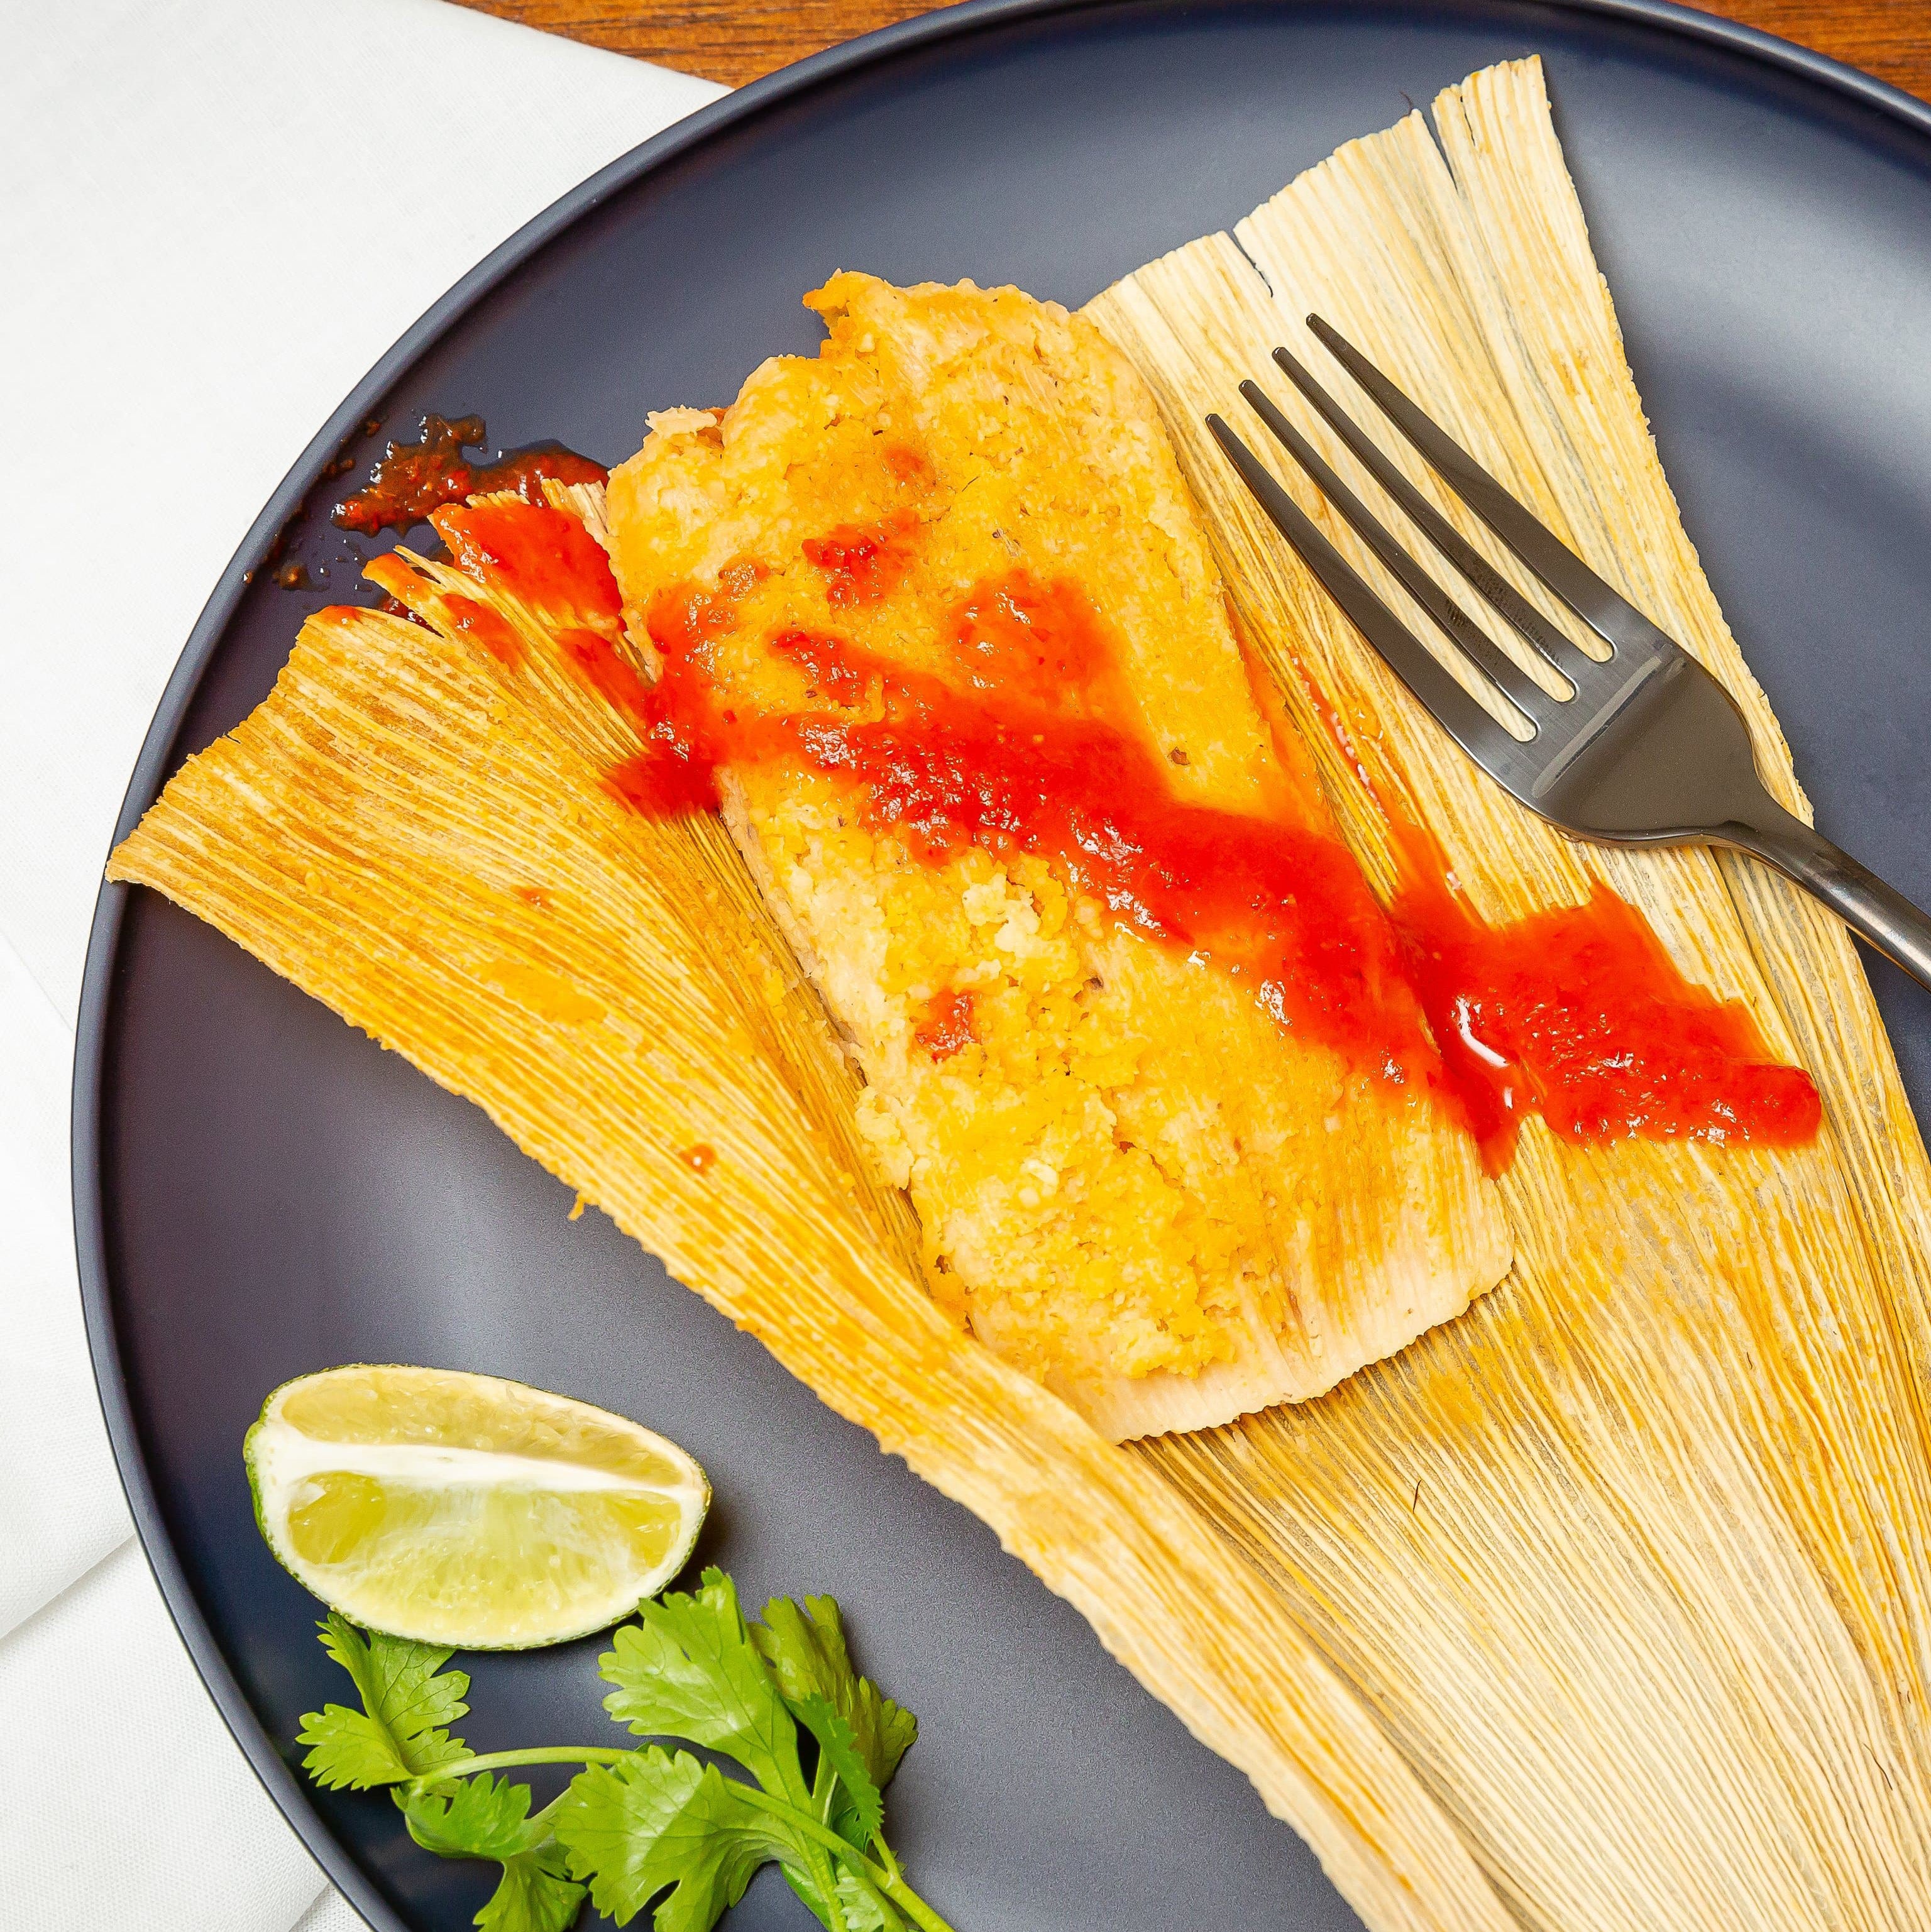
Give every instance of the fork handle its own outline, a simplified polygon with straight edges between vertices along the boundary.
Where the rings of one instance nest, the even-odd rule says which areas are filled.
[[[1858,935],[1922,983],[1931,987],[1931,916],[1812,828],[1765,796],[1752,814],[1754,823],[1725,826],[1721,841],[1765,860],[1835,911]]]

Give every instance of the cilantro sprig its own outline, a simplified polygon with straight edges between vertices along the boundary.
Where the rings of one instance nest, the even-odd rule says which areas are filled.
[[[621,1926],[653,1906],[655,1932],[708,1932],[763,1864],[773,1862],[828,1932],[951,1932],[944,1921],[911,1888],[883,1834],[883,1792],[916,1736],[916,1720],[853,1668],[836,1602],[827,1597],[771,1600],[759,1624],[746,1622],[731,1578],[713,1568],[695,1592],[644,1604],[599,1661],[611,1718],[648,1742],[635,1747],[558,1747],[474,1754],[452,1730],[467,1712],[467,1675],[446,1669],[449,1650],[360,1630],[337,1613],[320,1625],[323,1646],[353,1682],[361,1708],[332,1704],[303,1718],[304,1768],[325,1789],[390,1789],[414,1841],[433,1853],[497,1862],[502,1877],[474,1922],[485,1932],[567,1932],[586,1898]],[[531,1787],[499,1775],[515,1767],[569,1763],[583,1766],[559,1798],[533,1812]],[[681,1741],[729,1760],[746,1778],[656,1740]]]

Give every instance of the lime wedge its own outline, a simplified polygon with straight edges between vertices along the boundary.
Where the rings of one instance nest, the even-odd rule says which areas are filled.
[[[608,1627],[662,1588],[686,1563],[710,1502],[710,1484],[698,1462],[672,1442],[623,1418],[522,1384],[477,1374],[398,1366],[351,1366],[301,1377],[275,1390],[248,1435],[244,1452],[260,1528],[276,1558],[317,1598],[359,1624],[389,1634],[463,1648],[521,1648],[558,1642]]]

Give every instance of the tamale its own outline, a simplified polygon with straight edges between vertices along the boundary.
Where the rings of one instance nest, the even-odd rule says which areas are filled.
[[[854,1089],[732,848],[703,823],[654,828],[578,791],[630,742],[550,666],[529,609],[500,606],[528,650],[516,667],[479,656],[449,598],[490,602],[458,569],[424,566],[425,607],[446,640],[370,616],[311,626],[275,696],[236,736],[189,765],[117,858],[491,1112],[848,1414],[985,1518],[1205,1739],[1247,1768],[1371,1926],[1909,1928],[1931,1898],[1925,1253],[1931,1174],[1862,972],[1836,925],[1767,873],[1707,854],[1584,852],[1521,817],[1420,718],[1244,501],[1197,428],[1318,306],[1737,693],[1785,802],[1804,808],[1773,719],[1722,624],[1657,463],[1533,62],[1488,70],[1434,104],[1443,153],[1419,118],[1344,150],[1243,225],[1131,277],[1089,311],[1150,382],[1209,520],[1245,626],[1303,723],[1344,834],[1380,890],[1399,882],[1393,818],[1423,827],[1488,916],[1579,902],[1602,879],[1640,908],[1689,976],[1747,1004],[1770,1046],[1816,1075],[1827,1131],[1800,1152],[1641,1142],[1572,1147],[1531,1120],[1503,1184],[1518,1265],[1468,1312],[1314,1402],[1132,1451],[1106,1448],[1053,1397],[947,1329],[917,1281],[915,1234],[857,1160]],[[644,1024],[639,1039],[542,998],[559,982]],[[1280,385],[1269,386],[1345,475],[1356,473]],[[701,1184],[676,1150],[702,1139],[720,1153]],[[1400,608],[1402,594],[1332,524],[1328,532]],[[500,825],[472,809],[482,782],[503,796]]]
[[[609,484],[608,526],[632,631],[664,650],[695,648],[716,701],[748,721],[818,707],[773,754],[745,730],[729,735],[725,818],[866,1076],[858,1120],[886,1176],[911,1192],[941,1293],[956,1292],[978,1336],[1117,1438],[1203,1425],[1320,1390],[1462,1310],[1507,1270],[1510,1241],[1470,1132],[1425,1084],[1438,1068],[1382,918],[1339,839],[1298,736],[1270,729],[1250,683],[1206,539],[1143,383],[1088,322],[1012,290],[893,286],[846,273],[807,299],[830,326],[820,354],[767,361],[727,412],[668,411]],[[1295,908],[1287,938],[1321,928],[1263,987],[1209,963],[1197,887],[1182,944],[1152,943],[1110,878],[1069,877],[1066,856],[977,833],[921,854],[938,819],[1002,784],[993,825],[1070,790],[1078,810],[1084,767],[1104,773],[1108,833],[1119,842],[1137,793],[1152,794],[1146,838],[1184,820],[1230,879],[1250,828],[1272,831]],[[919,724],[946,735],[910,778],[909,697],[886,718],[888,680],[919,679]],[[882,826],[862,814],[864,748],[884,744],[895,818]],[[1383,1032],[1407,1023],[1422,1064],[1391,1078]],[[1368,989],[1346,1016],[1373,1050],[1332,1024],[1347,972]],[[946,785],[962,756],[972,761],[962,796]]]

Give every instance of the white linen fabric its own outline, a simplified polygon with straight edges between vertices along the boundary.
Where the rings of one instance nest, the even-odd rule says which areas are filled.
[[[8,694],[0,730],[0,1922],[43,1932],[137,1925],[147,1932],[350,1932],[362,1922],[323,1878],[254,1779],[194,1675],[132,1535],[92,1385],[74,1275],[66,1153],[72,1024],[99,874],[133,761],[165,681],[218,573],[273,488],[344,394],[422,310],[496,244],[588,173],[722,92],[712,84],[422,0],[0,0],[0,386],[11,453],[0,473],[0,571],[10,622],[0,640]]]

